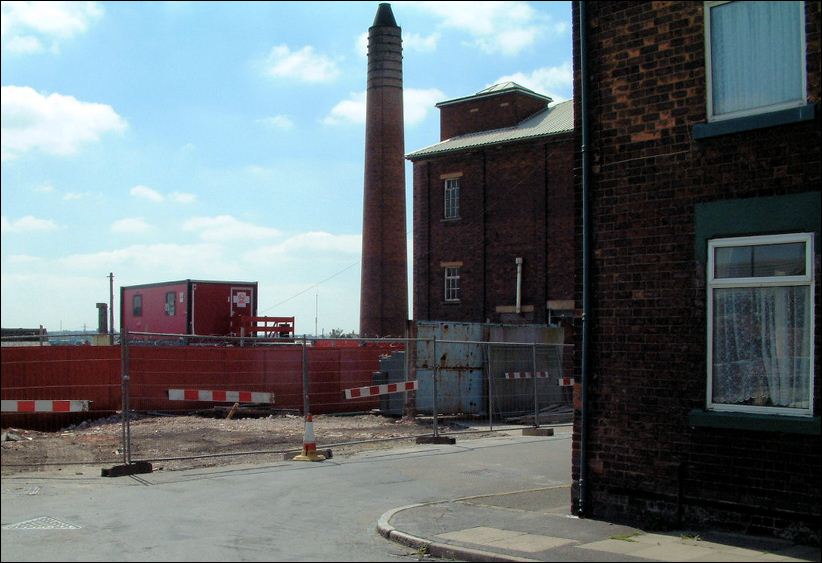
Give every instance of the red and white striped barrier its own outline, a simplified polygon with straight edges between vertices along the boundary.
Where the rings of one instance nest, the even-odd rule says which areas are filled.
[[[2,400],[0,409],[4,412],[18,412],[23,413],[46,412],[88,412],[90,401],[86,400]]]
[[[558,385],[561,386],[573,386],[575,382],[574,378],[572,377],[565,377],[563,378],[559,378],[558,381]]]
[[[532,379],[532,372],[505,372],[505,379]],[[536,371],[536,378],[548,378],[550,374],[546,371]]]
[[[394,383],[346,389],[345,394],[346,399],[360,398],[365,397],[401,392],[417,390],[417,380],[400,383]]]
[[[168,400],[215,402],[261,403],[274,403],[274,397],[273,393],[240,391],[210,390],[184,389],[168,389]]]

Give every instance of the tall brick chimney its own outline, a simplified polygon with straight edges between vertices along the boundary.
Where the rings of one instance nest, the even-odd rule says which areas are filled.
[[[360,316],[360,335],[364,337],[403,337],[408,316],[405,181],[401,28],[397,26],[389,3],[381,3],[369,32],[366,113],[366,131]]]

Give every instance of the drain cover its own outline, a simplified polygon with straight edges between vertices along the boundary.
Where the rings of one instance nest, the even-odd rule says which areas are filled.
[[[5,525],[1,528],[5,530],[12,529],[40,529],[44,530],[61,529],[79,529],[79,526],[63,522],[51,517],[40,517],[34,519],[14,524]]]
[[[2,493],[16,495],[37,495],[40,491],[40,486],[33,486],[31,487],[19,487],[11,489],[2,489]]]

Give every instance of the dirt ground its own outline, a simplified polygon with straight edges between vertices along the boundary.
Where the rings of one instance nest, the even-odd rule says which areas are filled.
[[[151,461],[154,470],[175,470],[236,464],[270,463],[283,460],[285,454],[302,448],[305,435],[305,425],[302,417],[290,414],[279,414],[258,418],[210,418],[199,416],[139,416],[130,422],[131,461]],[[118,414],[109,418],[83,422],[56,432],[43,432],[22,429],[4,428],[0,444],[2,476],[24,472],[51,470],[70,471],[81,465],[98,465],[105,467],[123,464],[123,426]],[[391,448],[413,444],[417,435],[433,435],[430,420],[386,417],[374,413],[342,416],[314,415],[313,428],[318,449],[331,449],[333,457],[341,457],[366,450]],[[439,421],[439,432],[450,433],[465,429]],[[468,433],[463,438],[479,437],[485,433]],[[361,442],[356,444],[342,445],[347,442]]]

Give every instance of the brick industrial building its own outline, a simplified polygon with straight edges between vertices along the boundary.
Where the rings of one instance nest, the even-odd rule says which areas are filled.
[[[577,237],[577,299],[587,314],[575,348],[583,375],[574,435],[574,503],[585,516],[674,526],[707,525],[819,543],[820,531],[820,380],[819,376],[820,276],[820,2],[574,2],[575,121],[580,127],[577,160],[577,217],[585,219]]]
[[[549,106],[551,99],[511,82],[490,87],[470,96],[439,103],[441,122],[441,142],[406,155],[413,162],[414,232],[414,319],[453,322],[546,324],[552,317],[573,311],[573,103],[565,102]]]

